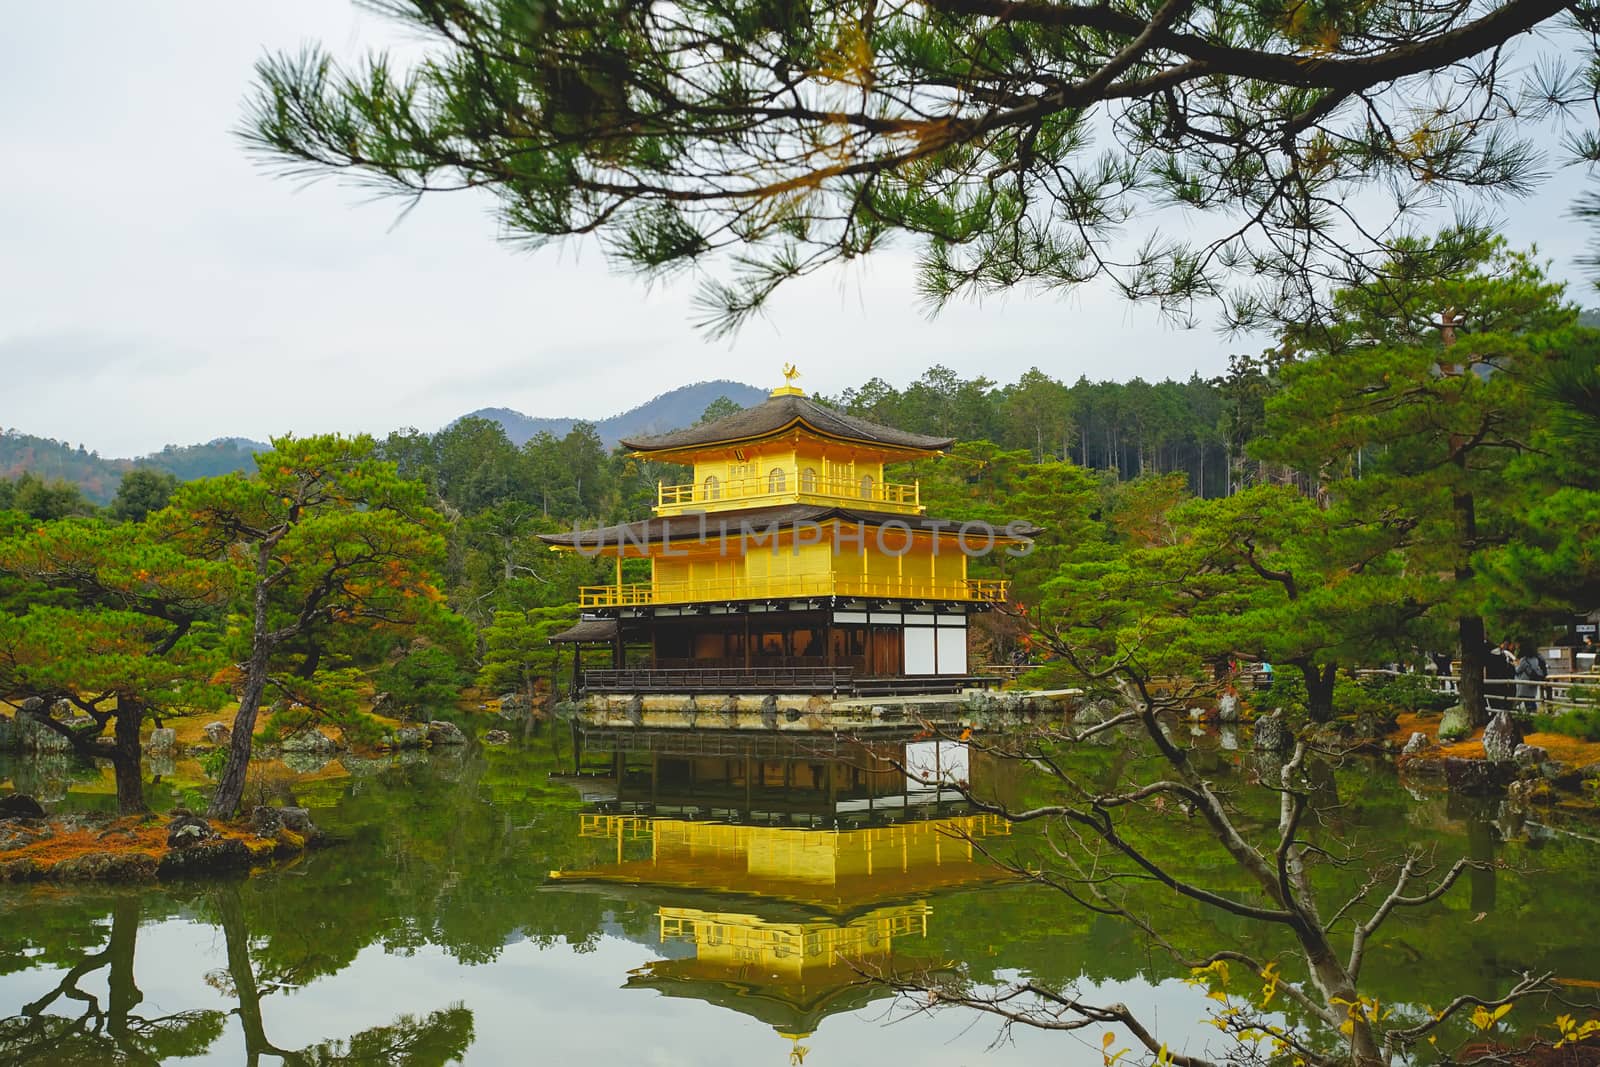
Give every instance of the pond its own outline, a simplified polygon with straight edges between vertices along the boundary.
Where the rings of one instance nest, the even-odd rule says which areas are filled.
[[[83,1062],[513,1064],[543,1061],[607,1064],[995,1064],[1098,1061],[1100,1033],[1001,1032],[994,1020],[893,995],[868,973],[957,974],[983,986],[1024,977],[1124,1002],[1161,1020],[1163,1038],[1197,1053],[1215,1041],[1204,990],[1184,983],[1187,972],[1115,920],[1094,915],[1052,890],[1009,880],[985,855],[1035,862],[1047,848],[1040,836],[936,799],[879,794],[866,811],[847,782],[828,797],[836,807],[825,829],[803,803],[744,803],[702,780],[698,806],[658,767],[654,809],[629,799],[642,786],[637,759],[623,777],[552,778],[558,760],[535,738],[528,749],[487,749],[335,766],[293,788],[340,844],[247,879],[126,888],[0,887],[0,1064]],[[1409,793],[1383,765],[1355,763],[1326,770],[1320,832],[1365,856],[1409,844],[1503,862],[1507,869],[1478,871],[1439,904],[1406,916],[1374,949],[1368,981],[1385,1004],[1436,1005],[1466,987],[1493,989],[1524,969],[1551,969],[1579,989],[1600,981],[1600,844],[1441,795]],[[1186,815],[1152,812],[1145,831],[1182,856],[1185,869],[1232,893],[1238,880]],[[1262,946],[1260,932],[1170,900],[1156,902],[1163,931],[1189,947]],[[66,773],[64,807],[100,807],[97,776]],[[1201,739],[1219,775],[1249,776],[1249,759],[1209,739]],[[1042,786],[1005,768],[989,769],[992,788],[1024,799]],[[1082,756],[1108,773],[1126,771],[1127,753],[1101,747]],[[760,782],[767,795],[790,799],[790,782]],[[0,765],[0,787],[33,771]],[[1338,875],[1358,885],[1365,872],[1357,861]]]

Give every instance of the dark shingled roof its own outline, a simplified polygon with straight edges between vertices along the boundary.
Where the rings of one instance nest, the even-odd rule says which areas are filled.
[[[612,642],[616,636],[618,628],[616,618],[581,618],[576,625],[549,638],[549,643],[563,643]]]
[[[697,539],[737,538],[747,530],[761,532],[772,526],[782,527],[800,523],[819,523],[832,520],[878,527],[890,522],[901,523],[913,531],[955,531],[965,527],[969,541],[987,538],[990,530],[999,539],[1029,540],[1043,531],[1032,523],[1018,522],[1008,529],[977,521],[966,523],[917,515],[864,511],[828,505],[789,504],[737,511],[681,514],[571,533],[538,535],[541,540],[557,547],[580,548],[614,547],[624,543],[639,545],[668,541],[687,543]]]
[[[803,423],[823,435],[846,440],[915,450],[938,451],[949,447],[955,438],[933,437],[881,426],[829,408],[801,395],[787,394],[773,397],[763,403],[707,423],[654,436],[621,441],[623,445],[636,452],[657,452],[758,438],[778,433],[797,423]]]

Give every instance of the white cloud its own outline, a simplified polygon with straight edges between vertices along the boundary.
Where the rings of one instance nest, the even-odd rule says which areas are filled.
[[[0,45],[0,235],[0,424],[85,442],[106,454],[128,454],[220,436],[441,425],[473,407],[507,405],[533,414],[604,417],[687,381],[723,376],[768,385],[786,360],[799,363],[808,389],[833,393],[875,374],[903,383],[936,362],[1006,382],[1034,364],[1066,380],[1218,373],[1228,352],[1258,349],[1260,341],[1222,339],[1208,328],[1183,332],[1097,288],[1063,298],[1022,294],[952,307],[930,323],[917,301],[909,257],[899,251],[794,285],[732,343],[709,343],[691,327],[693,280],[655,289],[609,274],[592,246],[524,254],[500,242],[488,200],[466,196],[429,200],[395,226],[399,206],[329,182],[306,187],[263,173],[232,135],[257,56],[319,39],[344,56],[394,41],[390,28],[346,4],[306,0],[220,5],[202,0],[171,0],[159,5],[31,5],[18,11]],[[1562,217],[1577,181],[1568,176],[1533,201],[1507,206],[1514,241],[1538,240],[1565,270],[1585,235]]]

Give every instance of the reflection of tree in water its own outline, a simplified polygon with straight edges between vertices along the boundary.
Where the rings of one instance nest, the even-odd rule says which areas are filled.
[[[232,1010],[193,1010],[156,1016],[136,1012],[145,998],[135,982],[134,964],[142,897],[132,893],[116,897],[111,903],[109,936],[103,948],[79,954],[51,990],[0,1022],[0,1061],[8,1065],[150,1064],[203,1054],[223,1035],[228,1014],[238,1014],[250,1065],[269,1060],[297,1067],[348,1065],[431,1067],[461,1060],[474,1038],[473,1013],[459,1003],[419,1018],[403,1014],[388,1025],[368,1029],[342,1040],[326,1040],[298,1050],[280,1048],[269,1039],[261,1005],[265,995],[296,987],[291,968],[262,975],[254,965],[240,884],[216,886],[206,897],[223,931],[227,966],[206,976],[208,983],[239,1004]],[[104,999],[80,988],[86,979],[104,969],[108,993]]]
[[[225,1013],[212,1010],[195,1010],[154,1017],[135,1013],[144,998],[134,979],[134,956],[141,913],[139,896],[119,896],[112,905],[110,936],[104,948],[82,956],[45,995],[22,1007],[17,1015],[0,1020],[0,1059],[9,1064],[156,1064],[168,1058],[194,1056],[206,1051],[223,1032]],[[101,970],[107,970],[108,994],[105,1001],[80,989],[80,982]],[[76,1013],[64,1011],[76,1005]]]
[[[345,1040],[327,1040],[297,1051],[277,1047],[268,1036],[262,1009],[262,997],[295,985],[282,974],[258,974],[251,957],[251,943],[239,884],[220,886],[209,896],[223,930],[227,959],[226,971],[207,976],[209,982],[238,1000],[237,1012],[245,1038],[248,1064],[254,1067],[266,1056],[297,1067],[367,1064],[431,1067],[461,1060],[474,1037],[472,1012],[459,1003],[420,1018],[401,1014],[390,1025],[366,1029]]]

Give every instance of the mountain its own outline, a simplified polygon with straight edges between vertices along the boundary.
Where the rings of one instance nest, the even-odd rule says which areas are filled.
[[[241,437],[221,437],[205,443],[185,446],[169,445],[159,451],[133,459],[103,457],[83,446],[0,428],[0,479],[12,479],[27,471],[48,481],[64,480],[78,485],[88,498],[99,504],[110,503],[125,472],[140,466],[167,471],[184,481],[253,468],[253,454],[271,446]],[[622,438],[654,434],[695,424],[712,402],[722,396],[745,408],[767,399],[767,390],[728,380],[695,383],[674,389],[630,410],[593,423],[608,449]],[[463,417],[478,417],[498,422],[518,446],[541,431],[563,437],[579,418],[535,418],[507,408],[484,408]]]
[[[187,446],[167,446],[159,452],[135,459],[105,458],[83,446],[8,430],[0,430],[0,479],[12,479],[27,471],[47,481],[65,481],[78,485],[89,499],[103,505],[113,498],[124,473],[139,466],[170,472],[183,481],[252,467],[254,453],[270,446],[242,438],[220,438],[207,443]]]
[[[765,401],[768,391],[727,379],[696,383],[674,389],[623,413],[593,422],[605,447],[612,447],[621,439],[654,434],[691,425],[698,421],[709,405],[720,397],[726,397],[743,408]],[[529,416],[508,408],[483,408],[465,415],[498,422],[512,441],[519,446],[540,432],[546,432],[558,437],[566,434],[579,419]]]

